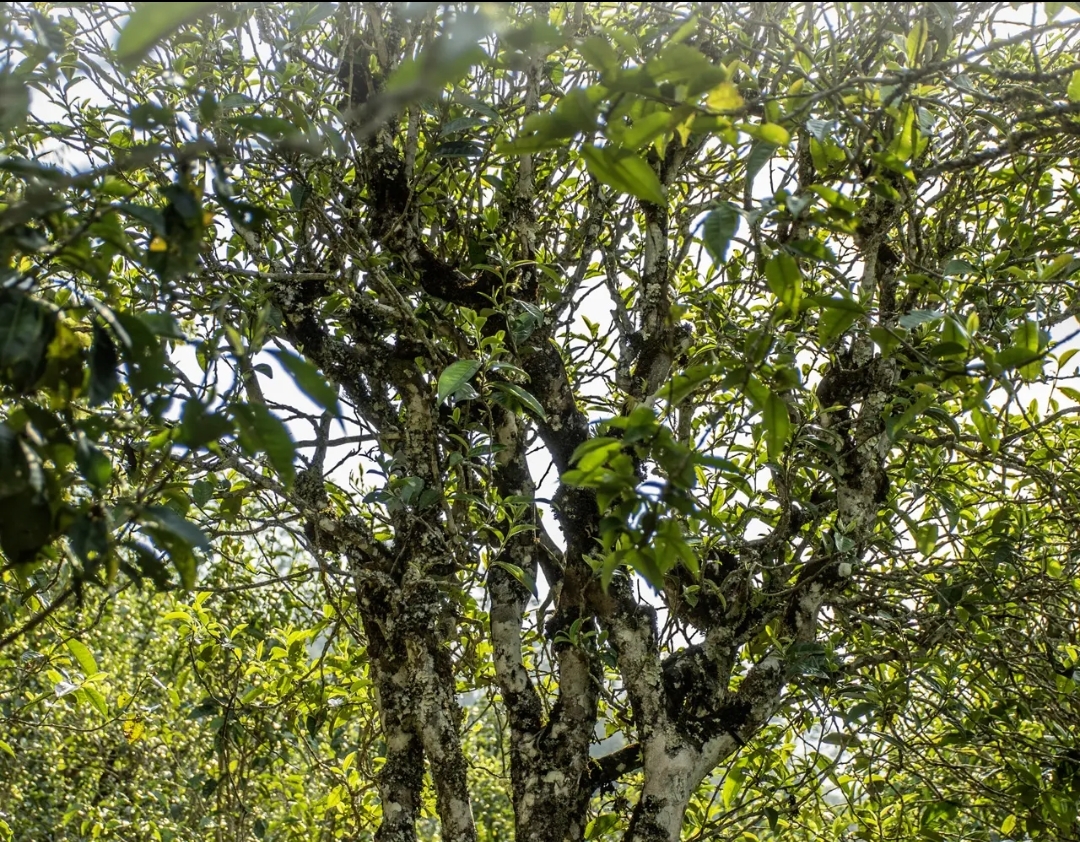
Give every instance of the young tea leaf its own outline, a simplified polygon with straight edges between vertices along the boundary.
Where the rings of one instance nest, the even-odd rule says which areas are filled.
[[[787,406],[781,398],[771,391],[763,409],[763,418],[767,450],[769,460],[776,461],[781,457],[790,435],[790,420]]]
[[[781,302],[789,307],[793,313],[797,313],[802,297],[802,274],[795,259],[786,254],[778,254],[768,260],[765,267],[766,280],[771,290]]]
[[[626,149],[611,146],[599,147],[587,143],[582,149],[582,155],[590,173],[601,182],[623,192],[658,205],[667,204],[663,188],[656,174],[644,158]]]
[[[491,385],[493,389],[510,396],[542,421],[546,421],[546,414],[542,406],[534,396],[521,387],[513,383],[501,382],[493,382]]]
[[[474,360],[459,360],[446,367],[439,377],[437,388],[437,403],[441,404],[472,379],[480,369],[482,365],[480,361]]]

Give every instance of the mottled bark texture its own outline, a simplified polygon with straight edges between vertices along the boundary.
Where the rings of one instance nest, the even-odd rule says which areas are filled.
[[[689,798],[718,764],[745,745],[776,711],[788,677],[783,651],[773,649],[736,673],[740,650],[770,623],[776,640],[813,642],[818,613],[867,546],[882,497],[886,440],[880,412],[896,374],[863,345],[849,350],[836,369],[859,371],[833,399],[847,407],[824,420],[845,443],[836,456],[836,513],[853,550],[801,559],[792,545],[807,516],[793,509],[778,479],[782,511],[774,532],[756,541],[737,543],[703,560],[704,590],[694,607],[679,599],[685,571],[672,572],[672,609],[701,633],[697,644],[665,656],[658,638],[657,615],[620,572],[605,591],[588,560],[596,549],[601,515],[593,492],[562,485],[551,503],[566,546],[561,552],[545,539],[526,456],[534,430],[558,472],[571,468],[571,454],[591,433],[564,354],[553,340],[558,321],[586,277],[594,252],[619,248],[604,232],[620,232],[606,189],[594,181],[585,191],[583,224],[570,233],[557,232],[540,216],[547,174],[533,155],[521,155],[505,174],[512,188],[500,194],[504,254],[519,267],[501,274],[473,270],[463,249],[454,254],[436,238],[445,228],[420,220],[414,193],[415,130],[394,122],[366,130],[348,188],[354,200],[325,237],[345,252],[339,264],[364,262],[368,292],[355,296],[346,325],[329,328],[320,311],[333,284],[275,285],[273,295],[295,347],[339,385],[361,423],[375,432],[387,475],[410,483],[411,492],[390,510],[391,539],[378,538],[356,513],[331,509],[315,473],[297,493],[315,553],[343,557],[356,581],[357,603],[378,698],[385,757],[378,783],[383,810],[378,840],[414,840],[425,762],[434,783],[443,840],[458,842],[476,838],[451,648],[458,633],[455,598],[463,570],[484,571],[494,672],[509,733],[510,795],[519,842],[560,842],[583,839],[589,800],[598,789],[640,769],[644,782],[625,836],[628,842],[672,842],[679,838]],[[633,307],[615,297],[620,384],[633,404],[648,402],[673,373],[682,339],[671,314],[673,277],[690,225],[687,209],[642,202],[636,209],[643,244]],[[434,378],[462,355],[480,359],[476,336],[466,335],[452,318],[454,307],[484,308],[513,298],[544,311],[544,319],[513,345],[513,362],[524,371],[544,416],[524,414],[494,400],[473,397],[466,420],[436,406]],[[637,742],[607,757],[590,758],[602,679],[602,631],[631,706]],[[509,538],[484,550],[463,538],[454,503],[474,473],[483,473],[500,500],[517,500],[518,516],[501,515],[497,527]],[[551,591],[552,609],[545,629],[554,658],[555,691],[539,688],[527,669],[523,640],[530,588],[542,573]],[[348,96],[378,87],[417,32],[391,16],[372,31],[378,73],[350,58]],[[866,249],[864,287],[874,290],[888,281],[873,254],[895,218],[896,208],[880,204],[861,224]],[[650,161],[662,185],[670,189],[701,152],[700,142],[674,143]],[[469,458],[462,424],[479,423],[492,439],[494,455],[488,466],[459,467]],[[541,250],[566,276],[559,299],[541,298],[534,261]],[[530,113],[540,102],[542,63],[535,60],[525,73],[524,109]],[[479,339],[510,333],[509,309],[490,308]],[[751,570],[797,564],[788,575],[754,584]],[[581,630],[575,642],[560,631]]]

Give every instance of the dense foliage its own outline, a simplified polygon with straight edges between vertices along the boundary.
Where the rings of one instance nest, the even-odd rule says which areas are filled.
[[[1080,211],[1080,12],[1063,3],[345,4],[7,4],[0,8],[0,419],[0,839],[337,840],[1080,839],[1080,587],[1077,327]]]

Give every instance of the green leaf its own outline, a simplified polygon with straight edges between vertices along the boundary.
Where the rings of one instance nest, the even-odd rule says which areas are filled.
[[[627,149],[609,146],[599,147],[587,143],[581,151],[589,171],[598,180],[618,190],[658,205],[666,205],[666,200],[663,188],[656,174],[650,166],[642,157]]]
[[[665,132],[672,123],[672,113],[666,110],[659,110],[634,121],[634,125],[628,129],[618,138],[618,142],[629,149],[636,150],[643,148]]]
[[[625,564],[644,578],[652,587],[658,591],[662,590],[664,583],[664,574],[667,572],[662,561],[658,556],[654,548],[649,546],[630,548],[625,555]]]
[[[526,589],[536,596],[538,592],[536,582],[530,577],[525,572],[521,567],[513,564],[501,561],[494,561],[492,566],[497,567],[505,570]]]
[[[87,677],[95,675],[100,671],[96,662],[90,650],[86,645],[75,639],[67,639],[66,646],[79,664],[83,674]]]
[[[465,116],[451,120],[444,124],[441,128],[440,133],[440,138],[449,135],[480,127],[485,125],[484,121],[474,117]]]
[[[119,356],[110,332],[95,322],[93,329],[93,342],[90,352],[90,371],[88,400],[91,406],[97,406],[109,402],[119,386]]]
[[[1076,257],[1072,254],[1066,253],[1057,256],[1047,263],[1042,266],[1039,275],[1039,280],[1048,280],[1065,275],[1070,274],[1078,262]]]
[[[586,827],[585,840],[601,839],[608,833],[618,824],[619,818],[616,813],[608,812],[600,815],[590,821]]]
[[[510,396],[518,403],[525,407],[534,415],[542,421],[546,421],[547,417],[543,407],[535,397],[523,388],[513,383],[495,381],[490,384],[492,389]]]
[[[0,289],[0,384],[7,383],[17,392],[28,392],[43,375],[47,364],[47,350],[56,332],[57,314],[33,298],[19,291],[8,289]]]
[[[219,104],[221,110],[228,110],[249,105],[253,105],[256,101],[245,93],[234,92],[226,95],[222,98]]]
[[[587,440],[576,447],[570,458],[570,464],[577,465],[587,470],[605,461],[610,453],[615,452],[621,449],[622,440],[609,436],[599,436]],[[586,456],[596,451],[602,451],[602,455],[586,464],[582,464]]]
[[[269,461],[286,485],[291,485],[295,472],[293,461],[295,457],[295,446],[287,427],[262,404],[237,404],[231,409],[238,424],[241,447],[250,455],[264,453],[269,457]]]
[[[908,68],[912,68],[918,65],[921,56],[928,40],[929,30],[927,21],[923,18],[916,21],[906,38],[905,47]]]
[[[158,530],[152,530],[153,537],[166,551],[170,560],[180,576],[181,587],[190,591],[195,586],[197,573],[197,561],[189,545],[169,533]],[[164,579],[164,571],[159,575]]]
[[[21,495],[27,492],[31,486],[31,465],[25,445],[20,441],[16,432],[6,423],[0,423],[0,498]]]
[[[1080,70],[1075,70],[1072,74],[1067,89],[1067,96],[1069,101],[1073,103],[1080,102]]]
[[[339,411],[337,390],[329,384],[319,371],[308,361],[290,352],[284,351],[272,351],[275,357],[292,376],[300,389],[315,402],[324,409],[336,415]]]
[[[891,441],[897,441],[903,431],[913,420],[921,415],[934,401],[934,395],[924,395],[911,404],[901,413],[897,415],[887,415],[885,419],[887,433]]]
[[[723,81],[711,90],[706,100],[706,107],[716,112],[725,113],[739,110],[744,106],[745,102],[736,85],[729,81]]]
[[[773,461],[778,460],[782,455],[790,435],[791,424],[786,403],[776,393],[770,392],[763,410],[763,419],[768,458]]]
[[[1014,347],[1022,349],[1032,354],[1038,353],[1040,349],[1040,344],[1039,329],[1037,324],[1034,320],[1027,319],[1018,326],[1013,332],[1012,339],[1012,343]]]
[[[658,396],[668,402],[670,406],[676,406],[691,395],[700,385],[706,382],[718,372],[718,367],[713,365],[699,365],[690,367],[675,376],[657,392]]]
[[[588,38],[577,47],[582,56],[590,65],[603,72],[608,72],[618,68],[619,58],[613,47],[609,38],[597,35]]]
[[[177,442],[193,449],[199,448],[208,443],[217,441],[232,432],[233,424],[227,417],[219,413],[210,413],[202,402],[196,398],[190,398],[184,404]]]
[[[736,767],[728,772],[724,779],[721,791],[721,796],[725,809],[729,809],[738,793],[741,789],[744,778],[744,770],[740,767]]]
[[[100,491],[108,485],[112,475],[112,463],[85,435],[80,435],[77,440],[75,453],[77,466],[81,474],[89,486],[96,491]]]
[[[825,185],[817,184],[809,186],[808,190],[815,193],[823,199],[830,207],[841,212],[845,215],[852,216],[858,212],[859,207],[857,203],[849,197],[832,188]]]
[[[961,350],[958,355],[963,357],[963,352],[967,351],[971,342],[971,337],[968,336],[968,331],[954,318],[950,316],[946,316],[942,322],[941,339],[943,344],[954,345]]]
[[[790,308],[793,313],[797,313],[802,298],[802,274],[795,259],[786,254],[778,254],[768,260],[765,267],[766,280],[771,290],[781,302]]]
[[[151,312],[140,312],[133,314],[147,329],[154,336],[162,337],[184,341],[188,340],[173,316],[167,313]]]
[[[6,131],[22,127],[26,121],[30,104],[30,89],[25,80],[18,77],[7,68],[2,68],[0,72],[0,131]]]
[[[411,90],[441,91],[446,85],[459,81],[473,65],[482,62],[489,57],[478,44],[490,35],[494,26],[494,17],[484,13],[464,11],[454,16],[443,34],[433,43],[426,47],[420,55],[401,62],[388,79],[386,85],[386,92],[401,92]]]
[[[500,143],[500,151],[510,154],[517,154],[566,145],[566,140],[582,132],[592,132],[596,127],[599,105],[596,99],[595,89],[576,89],[567,93],[560,101],[554,112],[541,112],[530,115],[515,138]]]
[[[75,554],[88,569],[96,568],[109,551],[109,532],[106,518],[93,516],[91,512],[81,512],[67,528],[68,543]]]
[[[937,406],[932,406],[925,409],[925,414],[946,425],[950,430],[956,440],[960,439],[961,432],[958,422],[954,416]],[[936,400],[936,396],[929,396],[932,400]]]
[[[825,310],[840,310],[857,315],[862,315],[866,314],[866,308],[857,301],[849,296],[807,296],[806,303],[810,305],[807,309],[821,308]]]
[[[298,210],[303,209],[314,192],[311,185],[298,179],[293,181],[289,193],[291,202],[294,208]]]
[[[81,687],[79,692],[83,694],[93,707],[104,717],[109,717],[109,710],[107,702],[103,694],[96,688],[92,686],[85,685]]]
[[[928,556],[932,555],[937,545],[938,535],[938,525],[935,523],[930,523],[918,527],[915,534],[916,548],[923,556]]]
[[[216,5],[214,2],[146,2],[136,8],[121,31],[116,48],[117,59],[124,65],[132,66],[140,60],[160,41],[183,25],[192,21]]]
[[[210,544],[209,540],[201,528],[187,520],[170,507],[160,505],[146,506],[143,510],[142,519],[146,522],[153,524],[169,534],[181,540],[190,547],[209,550]]]
[[[1035,321],[1027,319],[1014,330],[1012,336],[1012,344],[995,355],[994,359],[996,363],[1004,368],[1018,368],[1021,376],[1027,382],[1041,376],[1043,363],[1041,352],[1045,345],[1044,336]]]
[[[482,362],[475,360],[458,360],[446,367],[439,377],[437,387],[437,403],[441,404],[454,394],[473,378],[482,367]]]
[[[205,479],[199,479],[193,483],[192,490],[192,499],[198,507],[203,508],[212,499],[214,491],[214,485]]]
[[[831,307],[826,309],[819,318],[818,327],[818,334],[819,340],[823,345],[827,345],[847,331],[859,317],[859,312],[843,307]],[[832,299],[836,301],[844,301],[844,299]]]
[[[136,567],[129,569],[135,578],[148,577],[159,590],[165,590],[172,584],[162,558],[150,546],[136,541],[130,548],[134,551]],[[192,564],[190,581],[183,579],[184,573],[180,572],[185,585],[188,589],[194,585],[194,566]],[[191,562],[195,561],[192,555]]]
[[[991,453],[995,453],[999,450],[1000,444],[996,418],[988,414],[978,407],[974,407],[971,411],[971,418],[981,442]]]
[[[463,140],[455,140],[442,143],[433,149],[431,153],[433,157],[444,158],[478,158],[483,157],[486,148],[478,142]]]
[[[1003,368],[1010,369],[1028,365],[1038,358],[1037,352],[1032,352],[1031,350],[1013,345],[1005,348],[994,355],[994,361]]]
[[[757,141],[752,145],[746,160],[746,179],[747,185],[752,187],[752,182],[758,173],[773,156],[779,147],[775,144],[765,141]]]
[[[832,121],[821,119],[808,119],[805,124],[806,129],[814,139],[823,144],[827,142],[832,130]]]
[[[916,327],[942,318],[943,314],[942,312],[935,310],[916,309],[909,312],[900,317],[897,324],[902,328],[909,330]]]
[[[707,215],[702,225],[702,239],[710,255],[716,263],[721,263],[725,261],[730,242],[737,231],[741,215],[740,211],[730,201],[721,203]]]
[[[823,243],[815,239],[804,239],[789,243],[787,247],[798,256],[834,266],[837,261],[832,249]],[[792,206],[789,198],[788,207]]]
[[[964,260],[955,258],[948,261],[942,269],[942,274],[946,276],[955,276],[967,274],[977,274],[979,270],[972,264]]]

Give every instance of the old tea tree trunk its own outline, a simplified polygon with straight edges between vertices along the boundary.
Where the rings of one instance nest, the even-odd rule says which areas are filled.
[[[796,343],[775,333],[797,313],[797,301],[768,302],[759,271],[798,289],[803,262],[784,249],[813,235],[809,223],[791,226],[781,208],[752,226],[753,242],[743,244],[742,285],[760,290],[760,308],[717,326],[729,348],[695,335],[726,296],[749,303],[749,291],[707,291],[718,270],[697,259],[694,220],[708,203],[740,197],[755,207],[757,190],[743,153],[787,150],[773,164],[792,191],[804,193],[817,178],[807,133],[771,123],[766,141],[737,133],[719,140],[715,112],[755,113],[719,65],[732,49],[752,64],[741,76],[756,86],[754,64],[775,33],[752,9],[723,8],[713,21],[688,22],[683,44],[658,44],[646,53],[645,72],[620,99],[598,87],[562,94],[550,76],[552,59],[590,84],[593,70],[574,53],[578,33],[600,32],[583,43],[611,57],[610,74],[632,74],[597,14],[579,7],[570,19],[539,6],[531,29],[567,47],[501,46],[519,65],[509,77],[483,65],[471,75],[483,107],[463,81],[435,112],[415,105],[372,130],[356,115],[364,137],[332,169],[322,207],[301,213],[294,236],[313,245],[272,266],[267,292],[283,315],[284,337],[342,389],[359,425],[374,436],[387,484],[361,514],[328,504],[314,464],[298,487],[314,553],[348,560],[377,694],[386,755],[379,777],[381,842],[415,839],[427,763],[444,841],[476,839],[454,659],[463,595],[482,589],[490,656],[508,734],[512,802],[517,840],[582,839],[593,794],[635,776],[640,783],[624,837],[635,842],[679,839],[689,799],[717,766],[744,747],[776,713],[793,674],[791,655],[818,642],[818,616],[864,563],[886,496],[889,450],[883,412],[898,379],[896,362],[875,350],[867,330],[894,324],[899,313],[876,298],[897,285],[898,267],[877,261],[877,247],[911,210],[913,188],[888,172],[889,199],[852,200],[846,227],[860,231],[863,246],[839,265],[860,266],[858,317],[828,338],[828,355],[860,371],[837,405],[819,405],[791,369]],[[752,504],[765,533],[749,541],[746,520],[712,507],[719,479],[706,475],[722,442],[696,447],[714,417],[713,401],[741,402],[746,416],[764,408],[764,438],[732,429],[728,443],[750,448],[730,469],[747,478],[770,465]],[[430,19],[406,21],[387,11],[357,13],[355,24],[374,47],[374,79],[390,79],[412,43],[432,28]],[[628,700],[627,747],[592,757],[602,698]],[[606,112],[609,142],[599,146],[562,135],[575,151],[552,149],[562,112],[577,108],[593,121]],[[836,445],[824,463],[800,466],[792,422],[817,426]],[[560,540],[548,538],[534,473],[543,474]],[[811,506],[796,501],[811,475],[829,489]],[[672,86],[692,109],[667,108],[657,84]],[[439,141],[464,116],[475,140]],[[645,124],[658,128],[621,147],[619,135]],[[341,266],[340,275],[304,282],[329,263]],[[531,592],[539,581],[545,610],[537,616]],[[761,372],[767,365],[780,387],[767,387]],[[345,299],[331,316],[326,307],[331,296]],[[682,122],[697,113],[706,130]]]

